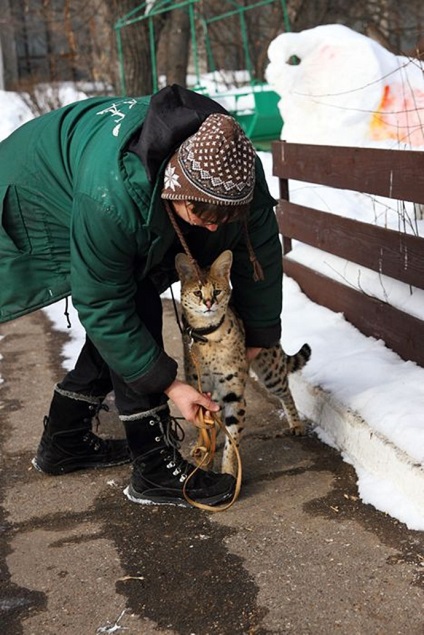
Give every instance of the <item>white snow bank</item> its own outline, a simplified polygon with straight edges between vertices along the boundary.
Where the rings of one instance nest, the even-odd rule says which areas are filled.
[[[0,101],[2,116],[0,119],[0,140],[2,140],[8,136],[14,129],[33,118],[33,115],[30,108],[24,102],[19,94],[12,92],[0,91]]]

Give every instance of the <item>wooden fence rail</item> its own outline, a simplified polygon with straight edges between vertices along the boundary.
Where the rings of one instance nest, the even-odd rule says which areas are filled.
[[[384,228],[294,204],[289,201],[288,179],[291,179],[420,203],[424,203],[424,152],[382,150],[378,149],[321,146],[274,142],[273,147],[273,172],[280,180],[280,199],[277,209],[278,225],[283,236],[285,273],[295,279],[306,294],[313,301],[345,315],[346,319],[367,335],[381,339],[404,359],[414,361],[424,367],[424,322],[380,300],[326,276],[289,258],[293,239],[424,290],[424,238]]]

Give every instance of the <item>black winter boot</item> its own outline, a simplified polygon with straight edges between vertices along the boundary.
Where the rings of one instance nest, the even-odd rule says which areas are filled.
[[[128,446],[126,440],[105,440],[92,433],[92,420],[98,413],[102,406],[99,399],[87,397],[61,394],[56,387],[50,409],[49,416],[44,417],[44,431],[38,449],[37,454],[32,461],[35,468],[40,471],[52,475],[58,475],[82,469],[109,467],[126,463],[130,461]]]
[[[125,426],[128,441],[133,459],[133,472],[131,482],[124,492],[131,501],[142,504],[174,504],[182,506],[190,506],[183,494],[184,483],[196,467],[184,460],[179,451],[180,443],[185,435],[175,419],[171,417],[167,407],[161,407],[148,416],[142,413],[138,419],[121,417]],[[215,505],[230,499],[234,493],[236,481],[232,475],[209,472],[199,469],[187,483],[186,492],[190,498],[202,504]]]

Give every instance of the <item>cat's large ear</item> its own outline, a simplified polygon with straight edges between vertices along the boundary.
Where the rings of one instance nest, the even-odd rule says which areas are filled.
[[[188,279],[196,279],[197,281],[198,276],[196,271],[194,267],[185,253],[178,253],[175,258],[175,266],[180,280],[184,281]]]
[[[214,262],[211,267],[211,273],[219,277],[224,277],[229,280],[233,257],[231,250],[226,250],[220,254],[220,255]]]

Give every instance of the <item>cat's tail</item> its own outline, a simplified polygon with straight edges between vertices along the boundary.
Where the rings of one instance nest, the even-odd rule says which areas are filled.
[[[302,369],[306,364],[309,360],[311,356],[311,348],[306,342],[295,355],[287,355],[287,369],[288,373],[293,373],[298,371]]]

